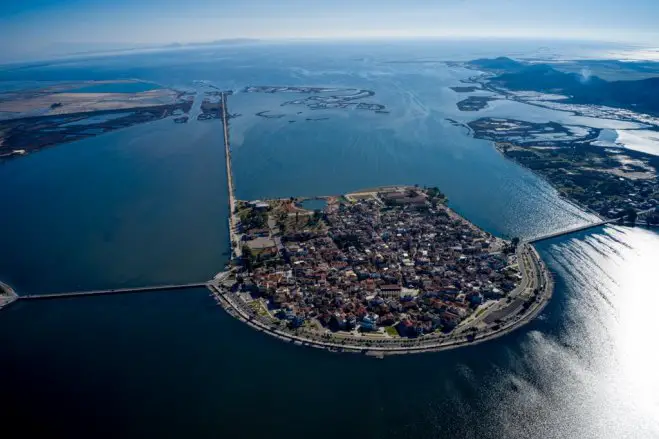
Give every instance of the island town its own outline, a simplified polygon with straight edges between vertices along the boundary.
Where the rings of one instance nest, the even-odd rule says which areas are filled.
[[[514,239],[506,241],[481,230],[448,207],[447,198],[438,187],[400,186],[384,187],[333,196],[244,201],[236,198],[232,167],[227,93],[222,93],[220,101],[223,127],[229,210],[229,236],[232,257],[226,268],[206,284],[218,304],[231,315],[255,329],[290,343],[333,351],[361,353],[382,358],[388,355],[437,351],[485,341],[505,334],[531,321],[546,305],[553,293],[553,279],[531,242]],[[324,202],[322,208],[308,206],[309,201]]]

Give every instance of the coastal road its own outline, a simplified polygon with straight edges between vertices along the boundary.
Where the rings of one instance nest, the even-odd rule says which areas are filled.
[[[530,272],[526,279],[515,292],[521,304],[526,301],[521,299],[528,293],[532,293],[537,286],[541,287],[539,293],[521,315],[517,307],[510,313],[504,308],[507,315],[513,317],[501,322],[496,330],[488,329],[466,334],[455,333],[447,337],[430,336],[412,340],[402,339],[383,344],[384,340],[354,339],[345,338],[340,344],[337,339],[324,339],[322,335],[314,336],[307,334],[303,336],[280,329],[271,322],[265,321],[246,305],[240,298],[233,295],[219,285],[209,282],[208,287],[215,296],[218,302],[227,312],[255,329],[285,341],[292,342],[296,344],[335,351],[368,353],[376,356],[445,350],[465,345],[471,345],[501,336],[516,329],[530,321],[540,312],[551,297],[553,286],[552,278],[544,276],[545,270],[536,251],[528,244],[518,251],[523,254],[523,263]]]
[[[399,339],[398,344],[391,346],[373,345],[373,340],[353,340],[345,339],[342,344],[330,339],[326,340],[319,337],[303,337],[277,328],[260,320],[258,316],[254,316],[252,310],[247,310],[230,298],[230,294],[224,292],[213,285],[209,285],[219,304],[231,315],[259,331],[264,332],[281,340],[301,345],[335,351],[365,353],[376,356],[430,352],[454,348],[466,345],[473,345],[505,334],[524,324],[536,315],[542,307],[542,303],[538,303],[536,307],[532,309],[523,317],[507,324],[497,331],[482,334],[477,334],[477,338],[470,338],[466,336],[457,336],[425,339],[425,344],[423,339],[415,340]],[[361,341],[369,344],[353,344]]]
[[[522,307],[525,301],[531,296],[534,289],[540,284],[539,279],[539,273],[541,270],[535,257],[531,252],[533,251],[530,245],[523,243],[518,246],[517,253],[518,262],[522,275],[522,279],[520,283],[508,296],[511,300],[503,299],[488,306],[484,312],[470,320],[466,320],[465,323],[457,328],[461,332],[490,325],[496,320],[503,320],[516,314]]]

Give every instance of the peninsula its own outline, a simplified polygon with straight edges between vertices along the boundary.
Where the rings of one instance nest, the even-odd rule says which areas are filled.
[[[196,93],[163,88],[151,83],[134,80],[116,80],[112,81],[88,81],[61,83],[40,88],[7,92],[0,92],[0,161],[24,156],[52,146],[98,136],[111,131],[158,120],[173,117],[175,123],[186,123]]]

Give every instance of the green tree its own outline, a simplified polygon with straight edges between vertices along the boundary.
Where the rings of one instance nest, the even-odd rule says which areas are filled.
[[[621,222],[626,220],[627,221],[632,224],[635,225],[637,218],[638,214],[637,213],[633,208],[628,208],[619,214],[619,219]]]
[[[445,198],[445,195],[440,191],[438,187],[431,187],[427,189],[428,196],[429,195],[431,199],[437,198]]]
[[[257,259],[255,254],[252,249],[251,250],[248,246],[244,246],[243,249],[242,255],[243,263],[246,268],[248,272],[251,272]]]
[[[638,214],[637,213],[634,209],[629,209],[629,210],[627,214],[627,218],[629,222],[635,225],[637,218]]]

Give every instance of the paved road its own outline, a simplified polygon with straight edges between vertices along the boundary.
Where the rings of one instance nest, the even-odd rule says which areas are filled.
[[[519,286],[508,294],[512,301],[501,300],[490,306],[486,312],[484,312],[479,316],[465,322],[460,328],[469,329],[473,327],[480,327],[494,323],[495,320],[503,319],[515,314],[520,310],[529,292],[532,292],[537,285],[538,268],[535,259],[531,254],[532,248],[527,244],[523,243],[518,246],[517,253],[518,261],[522,275],[522,279]]]

